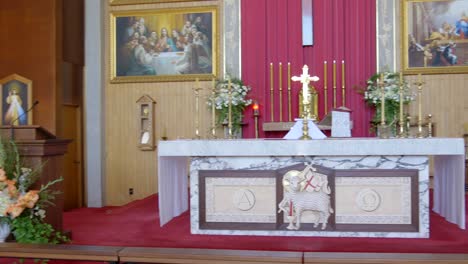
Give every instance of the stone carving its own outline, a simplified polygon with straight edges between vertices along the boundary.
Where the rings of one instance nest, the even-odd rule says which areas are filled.
[[[379,207],[381,202],[381,198],[379,194],[374,190],[369,188],[365,188],[358,192],[356,199],[356,203],[360,209],[365,211],[370,212],[377,210]]]
[[[282,200],[278,205],[279,209],[278,214],[282,211],[287,214],[287,218],[289,222],[287,229],[294,230],[299,230],[301,225],[301,215],[303,211],[312,211],[318,213],[318,216],[314,224],[314,228],[318,227],[319,223],[322,223],[322,231],[326,228],[330,214],[334,212],[330,203],[330,195],[331,191],[329,187],[326,175],[318,173],[311,165],[307,165],[303,171],[292,170],[286,173],[283,177],[284,196]]]
[[[234,206],[243,211],[247,211],[253,208],[255,204],[256,199],[254,194],[251,190],[242,188],[240,189],[234,193],[233,200]]]

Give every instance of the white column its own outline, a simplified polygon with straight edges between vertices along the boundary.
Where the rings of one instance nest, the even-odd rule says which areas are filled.
[[[84,134],[85,138],[84,142],[85,170],[86,205],[89,207],[102,207],[104,203],[104,137],[105,133],[103,104],[104,82],[104,42],[103,7],[104,1],[85,0],[85,57],[84,90]]]

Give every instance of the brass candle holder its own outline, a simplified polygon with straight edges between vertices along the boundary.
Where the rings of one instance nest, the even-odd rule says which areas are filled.
[[[254,102],[253,107],[254,124],[255,134],[255,138],[259,138],[258,122],[259,114],[259,106],[257,102]]]
[[[232,87],[231,80],[229,77],[228,82],[228,103],[228,137],[229,139],[233,139],[233,132],[232,127],[233,129],[232,122]]]
[[[432,118],[432,114],[429,114],[427,117],[427,126],[428,132],[427,137],[430,138],[432,137],[433,131],[432,132],[433,127]]]
[[[193,89],[195,93],[195,139],[199,139],[201,138],[199,130],[200,108],[199,110],[199,91],[203,89],[198,86],[198,78],[196,81],[196,87]]]
[[[400,72],[399,89],[399,130],[398,137],[401,138],[405,138],[406,136],[405,131],[404,116],[403,109],[404,101],[403,88],[404,90],[403,76],[402,72]]]
[[[418,121],[417,123],[418,127],[417,138],[423,138],[422,123],[422,86],[424,83],[422,80],[421,74],[418,75],[418,81],[414,83],[416,84],[418,88]]]
[[[211,103],[211,130],[212,138],[215,139],[217,138],[216,133],[216,92],[216,85],[214,77],[212,80],[212,84]]]
[[[406,121],[406,136],[409,137],[411,136],[411,117],[409,116],[407,116]]]

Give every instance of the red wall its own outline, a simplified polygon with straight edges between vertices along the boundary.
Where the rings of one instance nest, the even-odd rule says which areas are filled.
[[[328,61],[328,110],[333,106],[332,61],[337,60],[337,107],[341,106],[341,60],[345,61],[346,106],[352,110],[352,120],[354,121],[353,136],[368,136],[371,111],[364,103],[363,96],[353,88],[358,85],[363,86],[365,82],[376,70],[376,0],[313,0],[313,24],[314,46],[302,47],[302,17],[301,0],[242,0],[241,4],[242,24],[242,80],[253,88],[249,96],[258,101],[260,106],[260,137],[281,137],[286,133],[278,132],[263,132],[261,128],[264,122],[270,122],[270,76],[269,63],[273,62],[275,69],[275,121],[279,121],[278,63],[283,62],[283,121],[287,121],[287,63],[291,62],[291,75],[300,75],[304,64],[308,65],[310,74],[320,77],[320,81],[314,84],[319,94],[319,115],[322,119],[324,115],[324,102],[323,84],[324,60]],[[254,137],[253,112],[250,106],[245,112],[244,122],[248,124],[244,127],[243,136],[249,138]],[[297,96],[302,84],[292,82],[292,118],[298,117],[298,103]]]

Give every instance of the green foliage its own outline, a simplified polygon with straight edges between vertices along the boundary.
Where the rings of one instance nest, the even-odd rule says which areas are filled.
[[[214,99],[215,108],[217,116],[217,124],[220,125],[227,124],[229,117],[229,104],[231,104],[231,120],[233,128],[233,134],[240,130],[242,122],[242,114],[245,108],[252,103],[252,99],[247,99],[247,95],[251,88],[243,84],[242,80],[238,79],[231,79],[231,97],[229,97],[229,89],[228,80],[218,80],[216,86],[215,90]],[[210,98],[207,102],[208,106],[212,106],[213,102],[213,98]]]
[[[51,225],[42,221],[42,219],[36,217],[32,217],[26,214],[27,215],[22,215],[12,220],[12,224],[13,234],[15,238],[18,243],[24,243],[47,244],[56,244],[70,241],[69,239],[61,233],[54,230]]]

